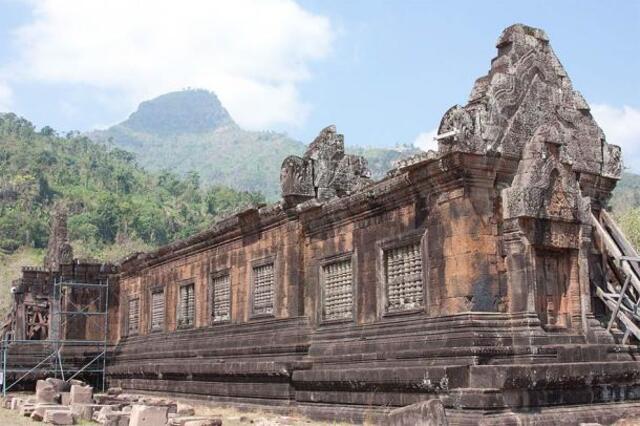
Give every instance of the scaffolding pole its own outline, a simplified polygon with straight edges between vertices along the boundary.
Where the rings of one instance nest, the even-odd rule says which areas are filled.
[[[83,373],[95,374],[100,377],[102,390],[106,390],[106,371],[108,347],[109,280],[100,281],[96,283],[86,282],[79,282],[58,277],[54,281],[53,296],[49,314],[49,340],[2,340],[2,395],[33,373],[54,369],[56,376],[59,368],[61,379],[68,381]],[[102,339],[82,339],[76,338],[66,339],[65,327],[74,316],[83,316],[88,319],[92,317],[103,316],[102,327],[94,336],[102,335]],[[28,345],[41,346],[44,353],[41,360],[32,366],[11,366],[10,347],[19,345]],[[68,294],[63,289],[84,288],[98,290],[99,294],[84,307],[82,303],[76,304],[69,300],[65,300],[66,307],[62,307],[63,298]],[[95,348],[96,350],[90,360],[84,359],[76,366],[65,365],[62,354],[63,348]],[[97,311],[88,310],[93,302],[97,302]],[[77,310],[68,310],[68,304],[74,305]],[[16,374],[11,381],[7,376],[12,373]],[[51,324],[56,324],[55,336],[52,328]],[[53,364],[48,366],[44,364],[53,359]],[[89,322],[85,322],[85,337]],[[71,290],[68,295],[69,299],[73,294]],[[71,360],[76,361],[76,357],[72,356]]]

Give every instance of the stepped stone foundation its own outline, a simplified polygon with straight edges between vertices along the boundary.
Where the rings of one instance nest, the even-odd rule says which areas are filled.
[[[454,106],[445,113],[438,130],[438,149],[404,160],[381,181],[370,181],[365,159],[345,154],[343,138],[332,125],[324,129],[302,157],[286,157],[281,170],[282,202],[267,206],[252,206],[215,224],[209,230],[150,252],[133,254],[107,271],[114,282],[110,316],[112,350],[108,368],[109,385],[124,389],[203,398],[220,402],[296,410],[317,418],[361,422],[407,424],[423,417],[424,424],[578,424],[582,422],[609,422],[640,415],[640,367],[636,340],[621,344],[601,325],[607,321],[593,289],[605,286],[601,254],[593,240],[592,215],[603,209],[622,172],[620,148],[607,143],[584,98],[575,89],[542,30],[515,24],[502,32],[488,74],[476,80],[466,106]]]

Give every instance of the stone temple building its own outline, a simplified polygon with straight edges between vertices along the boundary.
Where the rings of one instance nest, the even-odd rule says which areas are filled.
[[[318,418],[384,424],[398,408],[430,401],[440,401],[449,424],[538,424],[606,422],[640,414],[640,371],[637,316],[627,305],[639,292],[638,269],[620,266],[622,256],[637,256],[603,210],[622,172],[620,148],[607,143],[586,102],[573,85],[542,30],[516,24],[502,31],[488,73],[476,80],[466,105],[452,107],[443,115],[438,131],[438,148],[403,161],[379,182],[370,180],[365,159],[345,153],[343,136],[332,126],[323,129],[302,157],[284,158],[281,175],[282,201],[269,206],[252,206],[215,224],[207,231],[147,253],[135,253],[115,265],[97,267],[69,259],[40,272],[43,297],[54,276],[77,273],[106,274],[110,278],[108,384],[131,390],[194,396],[217,401],[296,409]],[[24,333],[16,316],[6,326],[7,333]],[[83,333],[83,324],[75,324],[60,332]],[[621,301],[612,315],[616,291]],[[16,297],[16,313],[22,299]]]

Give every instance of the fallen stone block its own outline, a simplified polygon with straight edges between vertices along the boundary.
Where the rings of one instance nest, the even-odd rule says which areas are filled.
[[[177,405],[176,412],[178,415],[193,416],[195,413],[194,407],[190,405],[185,403],[178,402]]]
[[[121,387],[111,387],[107,389],[107,395],[116,396],[122,394],[123,390]]]
[[[93,420],[100,423],[101,422],[106,418],[106,415],[114,411],[114,407],[110,405],[105,405],[98,409],[99,410],[94,410],[92,417]]]
[[[55,385],[50,382],[43,380],[38,380],[36,384],[36,401],[39,403],[54,403],[58,402],[59,394],[56,389]]]
[[[94,412],[101,410],[105,405],[95,404],[91,404],[71,404],[70,409],[75,418],[79,419],[92,420]]]
[[[70,392],[70,403],[81,404],[88,404],[93,403],[93,389],[91,386],[73,385],[72,384]]]
[[[84,382],[80,380],[74,379],[72,379],[67,382],[69,386],[69,387],[75,385],[81,386],[85,386],[88,385]]]
[[[51,409],[45,411],[44,422],[49,423],[55,425],[74,425],[74,420],[71,411],[68,409],[65,410],[61,409],[56,410]]]
[[[104,426],[129,426],[130,418],[130,414],[118,411],[112,411],[102,416],[99,422],[101,424]]]
[[[167,424],[168,406],[158,406],[134,405],[131,410],[130,426],[150,426],[163,425]]]
[[[12,400],[15,398],[12,396],[7,396],[7,397],[2,399],[2,404],[0,405],[4,408],[9,409],[11,408]]]
[[[52,385],[53,385],[54,389],[59,393],[69,391],[70,387],[69,383],[63,380],[55,378],[48,378],[44,380],[46,382]]]
[[[34,409],[30,416],[31,419],[35,421],[43,421],[45,414],[48,409],[52,409],[59,410],[63,408],[57,404],[36,404]]]
[[[388,415],[388,426],[447,426],[448,424],[444,407],[442,403],[439,399],[433,399],[424,401],[404,407],[393,410]]]
[[[35,408],[35,404],[30,404],[24,403],[20,406],[19,410],[19,414],[22,416],[26,416],[27,417],[31,415]]]
[[[122,395],[109,395],[105,393],[98,393],[93,395],[93,401],[98,404],[108,405],[115,404],[130,403],[126,398],[122,398]]]
[[[10,406],[9,408],[13,410],[17,410],[20,408],[20,404],[21,406],[23,400],[20,398],[16,398],[14,397],[11,401]]]
[[[213,418],[209,418],[211,419],[201,420],[194,420],[188,421],[184,423],[184,426],[219,426],[223,425],[221,419]]]
[[[207,421],[220,421],[220,423],[215,424],[221,424],[221,419],[204,416],[178,416],[170,419],[167,424],[170,426],[183,426],[188,425],[186,424],[190,422]]]

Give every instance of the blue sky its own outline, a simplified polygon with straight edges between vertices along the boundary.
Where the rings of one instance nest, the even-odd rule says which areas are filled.
[[[578,90],[582,92],[611,142],[622,145],[629,168],[640,173],[640,1],[418,1],[312,1],[248,0],[232,1],[40,0],[0,0],[0,110],[12,110],[39,125],[48,125],[61,130],[88,130],[124,120],[141,100],[184,87],[202,87],[215,91],[239,123],[247,128],[284,131],[307,143],[327,124],[336,124],[349,144],[385,146],[426,141],[447,108],[456,103],[464,104],[475,79],[486,73],[495,54],[495,41],[504,27],[519,22],[543,28]]]

